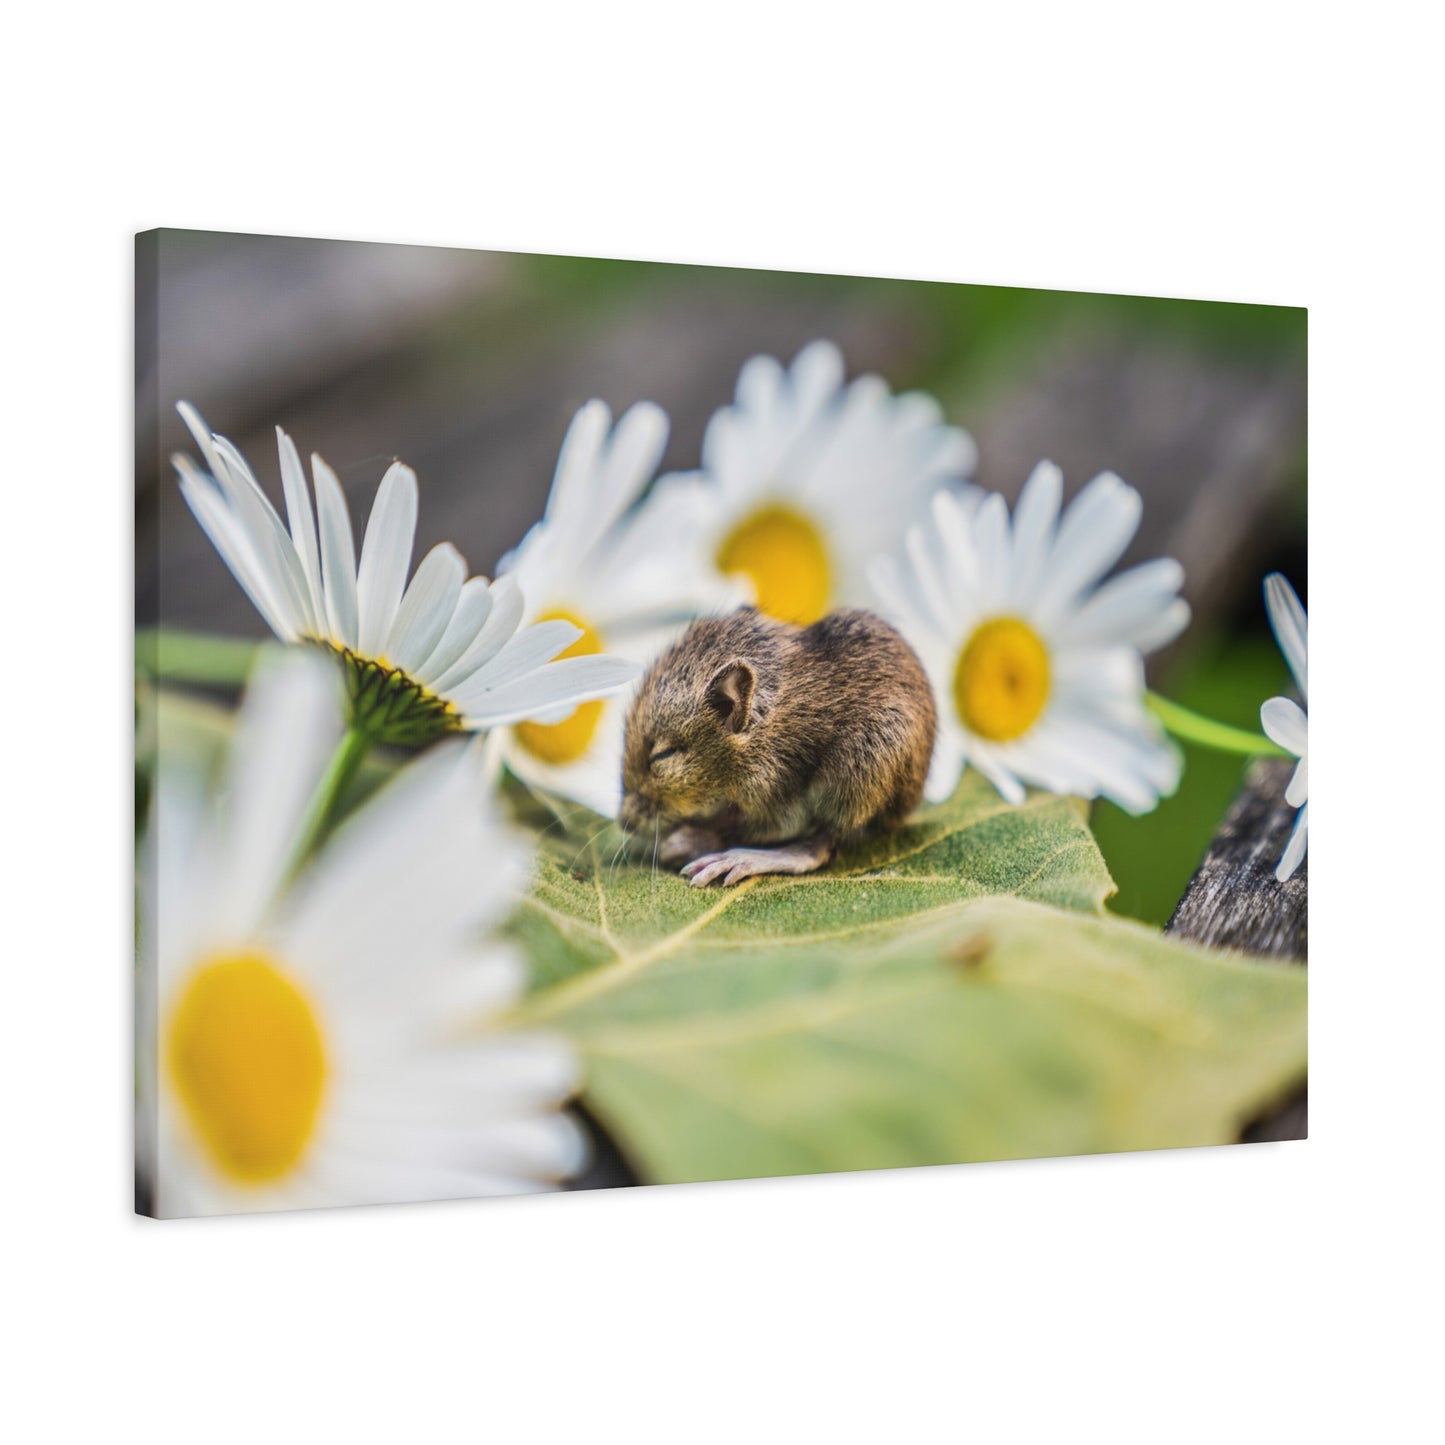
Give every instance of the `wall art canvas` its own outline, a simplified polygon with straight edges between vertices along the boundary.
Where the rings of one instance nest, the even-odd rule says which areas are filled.
[[[140,1212],[175,1217],[1176,1148],[1305,1136],[1307,828],[1305,311],[1285,307],[163,229],[136,238],[136,1192]]]

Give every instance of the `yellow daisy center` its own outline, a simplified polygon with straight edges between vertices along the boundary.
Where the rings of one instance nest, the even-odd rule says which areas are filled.
[[[998,617],[982,623],[971,634],[959,657],[954,678],[954,694],[959,714],[966,727],[977,736],[997,742],[1013,741],[1027,733],[1040,717],[1048,701],[1050,686],[1050,658],[1044,643],[1029,625],[1015,617]]]
[[[783,505],[768,505],[746,516],[724,540],[717,555],[717,564],[724,573],[746,575],[754,586],[758,608],[780,620],[809,625],[827,612],[832,591],[832,571],[826,546],[816,526],[805,515]]]
[[[266,956],[250,953],[221,956],[200,967],[188,982],[167,1023],[162,1046],[169,1074],[188,1118],[217,1168],[238,1184],[259,1185],[280,1179],[299,1162],[312,1138],[327,1077],[327,1059],[315,1010],[306,995]]]
[[[539,759],[552,765],[565,765],[576,761],[585,755],[591,745],[602,715],[603,703],[597,700],[581,703],[570,716],[556,724],[524,722],[517,725],[515,731],[518,742]],[[584,619],[563,608],[545,613],[538,621],[562,619],[581,629],[582,635],[557,656],[561,658],[598,654],[603,651],[602,637]]]

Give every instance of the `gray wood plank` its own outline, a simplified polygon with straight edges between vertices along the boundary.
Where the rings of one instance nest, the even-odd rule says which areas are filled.
[[[1307,905],[1308,861],[1284,884],[1273,873],[1295,822],[1296,810],[1285,801],[1284,792],[1295,766],[1291,760],[1271,759],[1254,762],[1241,790],[1165,930],[1169,934],[1214,947],[1244,951],[1292,966],[1306,966],[1308,929]],[[1308,1132],[1307,1090],[1303,1090],[1246,1128],[1242,1137],[1245,1142],[1305,1139]]]

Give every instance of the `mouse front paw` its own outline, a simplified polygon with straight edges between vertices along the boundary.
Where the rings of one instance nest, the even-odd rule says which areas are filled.
[[[695,887],[704,887],[719,881],[725,887],[732,886],[748,878],[770,870],[762,865],[759,855],[767,850],[734,848],[720,852],[708,853],[694,859],[681,869],[682,875]]]
[[[682,875],[695,887],[705,887],[718,880],[724,887],[733,886],[751,877],[773,874],[805,874],[823,866],[832,855],[831,845],[821,839],[811,839],[784,846],[768,848],[736,847],[696,858],[682,869]]]

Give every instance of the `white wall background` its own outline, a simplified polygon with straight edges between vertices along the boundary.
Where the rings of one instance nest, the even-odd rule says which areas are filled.
[[[5,1129],[4,1416],[13,1439],[288,1440],[1028,1440],[1415,1439],[1427,1432],[1439,1304],[1438,1082],[1437,745],[1441,365],[1440,86],[1425,8],[1383,1],[1334,24],[1323,7],[1247,4],[948,7],[755,4],[367,8],[256,1],[238,7],[150,3],[13,16],[3,107],[8,199],[0,347],[6,406],[4,515],[6,920],[0,1029]],[[128,926],[130,233],[161,224],[1306,304],[1311,308],[1311,599],[1315,712],[1312,1122],[1308,1144],[158,1226],[128,1213]]]

